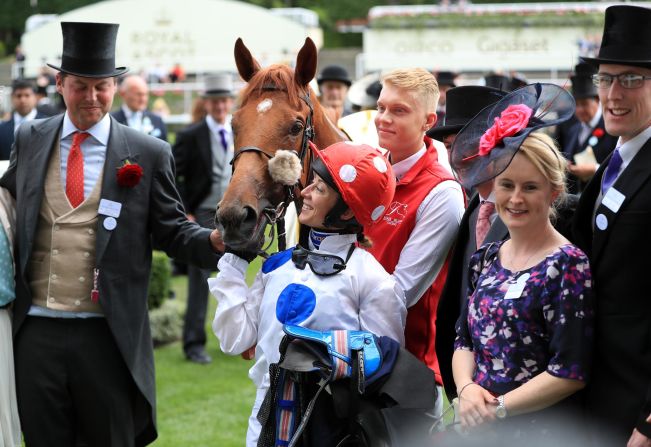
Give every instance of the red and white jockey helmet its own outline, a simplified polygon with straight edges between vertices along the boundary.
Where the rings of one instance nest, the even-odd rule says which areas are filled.
[[[396,186],[396,180],[391,165],[379,149],[367,145],[350,142],[340,142],[331,145],[323,150],[318,150],[312,143],[311,146],[316,157],[312,164],[313,170],[338,191],[346,205],[351,209],[358,223],[364,227],[368,227],[379,221],[385,213],[393,199]]]

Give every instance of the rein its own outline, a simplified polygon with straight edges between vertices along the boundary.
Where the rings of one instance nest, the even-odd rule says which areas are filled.
[[[273,243],[275,238],[274,227],[275,224],[278,236],[278,248],[280,252],[286,249],[286,235],[284,218],[287,207],[295,200],[296,196],[294,190],[297,185],[289,186],[284,184],[285,192],[284,198],[276,207],[270,206],[263,209],[263,215],[266,220],[266,225],[271,225],[271,229],[269,234],[270,240],[266,247],[261,248],[258,254],[264,257],[268,257],[267,251]],[[315,134],[313,123],[313,118],[314,110],[310,98],[309,90],[301,98],[309,108],[309,112],[305,120],[300,151],[298,154],[295,150],[292,150],[298,157],[303,167],[306,158],[309,151],[309,143],[314,140]],[[256,146],[244,146],[238,149],[230,163],[234,172],[235,166],[235,162],[240,155],[246,152],[254,152],[259,153],[272,160],[274,155]],[[267,85],[263,87],[263,91],[285,91],[287,90],[273,85]]]

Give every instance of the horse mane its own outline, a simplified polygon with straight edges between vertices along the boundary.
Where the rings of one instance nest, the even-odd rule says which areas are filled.
[[[286,91],[288,95],[288,101],[294,107],[299,107],[301,96],[305,94],[294,80],[294,74],[292,69],[286,65],[274,64],[266,68],[258,71],[250,80],[240,96],[241,103],[242,107],[250,97],[256,92],[258,96],[265,91],[269,91],[275,89]]]

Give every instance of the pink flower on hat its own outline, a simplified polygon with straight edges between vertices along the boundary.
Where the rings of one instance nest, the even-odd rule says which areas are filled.
[[[479,143],[479,155],[482,156],[489,154],[493,148],[499,144],[503,139],[514,135],[526,127],[533,112],[531,108],[523,104],[509,105],[501,114],[500,117],[496,118],[494,124],[482,136]]]

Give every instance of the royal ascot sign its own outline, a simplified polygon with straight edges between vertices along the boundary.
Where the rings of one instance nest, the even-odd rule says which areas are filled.
[[[188,72],[236,71],[233,53],[234,43],[238,37],[242,37],[248,47],[261,56],[259,61],[264,65],[293,59],[307,36],[315,37],[314,30],[286,18],[272,14],[269,10],[242,2],[223,0],[107,0],[71,11],[23,35],[22,44],[27,57],[26,64],[26,76],[35,76],[45,62],[57,64],[60,59],[62,44],[60,21],[86,21],[119,23],[116,53],[116,64],[128,66],[132,72],[146,72],[152,70],[168,71],[177,62]],[[319,47],[321,40],[317,37],[315,41]]]
[[[437,70],[471,71],[512,70],[524,71],[557,69],[568,70],[577,62],[579,49],[578,42],[588,35],[601,32],[597,30],[568,27],[537,27],[521,28],[453,28],[431,29],[367,29],[364,34],[364,68],[367,72],[414,66],[422,66]]]

